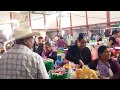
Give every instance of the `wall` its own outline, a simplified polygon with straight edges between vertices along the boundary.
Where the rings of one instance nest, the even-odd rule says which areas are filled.
[[[34,32],[40,32],[40,37],[41,35],[44,39],[46,35],[46,31],[45,30],[33,29]]]
[[[111,18],[110,22],[119,21],[120,21],[120,11],[110,11],[110,18]]]
[[[80,32],[81,33],[86,33],[88,32],[84,29],[85,30],[79,29],[74,29],[73,32],[73,39],[76,40]]]
[[[30,14],[31,18],[31,23],[32,29],[45,29],[44,24],[44,16],[39,14]]]
[[[57,22],[56,17],[57,15],[55,13],[54,15],[48,16],[46,16],[46,28],[49,29],[57,29]]]
[[[5,26],[3,24],[7,23],[10,19],[10,15],[9,11],[0,11],[0,30],[3,30]]]
[[[18,20],[18,24],[20,25],[17,26],[16,25],[17,24],[12,24],[15,25],[14,28],[15,27],[26,25],[30,25],[29,18],[29,13],[25,12],[18,13],[14,12],[10,12],[12,13],[12,20]]]
[[[72,18],[72,25],[73,27],[76,26],[86,25],[86,18],[85,11],[78,11],[80,12],[77,11],[73,12],[75,11],[71,12]]]
[[[61,28],[70,27],[70,14],[64,14],[62,18],[61,16]]]
[[[88,13],[88,18],[89,16],[88,20],[88,24],[93,24],[102,23],[106,23],[107,22],[106,15],[106,11],[90,11],[86,12]]]

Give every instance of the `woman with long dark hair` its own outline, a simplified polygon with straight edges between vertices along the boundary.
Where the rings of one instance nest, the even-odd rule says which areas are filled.
[[[91,53],[90,49],[86,47],[86,39],[84,35],[83,34],[79,34],[79,35],[75,43],[75,45],[71,45],[69,48],[65,58],[70,61],[75,63],[76,64],[81,64],[81,60],[85,65],[90,65],[88,64],[92,61],[91,57]]]

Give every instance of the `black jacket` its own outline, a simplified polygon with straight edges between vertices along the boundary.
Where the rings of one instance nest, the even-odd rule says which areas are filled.
[[[41,55],[43,51],[43,43],[40,43],[40,44],[37,49],[36,52],[37,53],[41,56]]]
[[[85,65],[87,65],[92,61],[91,56],[91,50],[90,52],[89,48],[85,47],[81,52],[78,48],[77,45],[73,45],[71,46],[70,46],[67,53],[65,58],[70,61],[76,63],[74,64],[79,64],[79,59],[81,59]]]
[[[55,51],[54,50],[51,56],[48,55],[53,51],[51,50],[48,54],[47,52],[45,56],[48,58],[50,58],[54,60],[54,63],[57,59],[57,52]]]

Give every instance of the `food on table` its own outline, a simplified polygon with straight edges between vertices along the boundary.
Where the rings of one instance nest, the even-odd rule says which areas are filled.
[[[51,80],[52,79],[64,79],[68,78],[68,73],[64,68],[60,68],[58,69],[50,70],[49,74],[50,73]]]
[[[68,63],[62,66],[64,67],[62,68],[69,69],[69,63]]]
[[[65,53],[62,51],[62,50],[57,50],[57,54]]]
[[[82,68],[83,69],[76,69],[75,73],[76,75],[76,79],[98,79],[98,76],[96,71],[91,69],[84,65]]]

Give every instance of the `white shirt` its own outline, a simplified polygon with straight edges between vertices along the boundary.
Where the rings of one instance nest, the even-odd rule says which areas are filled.
[[[42,58],[36,53],[32,52],[29,48],[24,45],[17,45],[17,43],[14,47],[3,54],[0,61],[0,79],[49,79],[49,76],[47,72]]]

